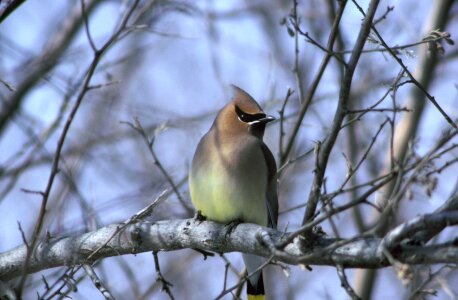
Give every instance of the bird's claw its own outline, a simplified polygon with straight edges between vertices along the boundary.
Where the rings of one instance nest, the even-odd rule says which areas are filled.
[[[199,221],[199,224],[206,220],[207,218],[202,214],[200,210],[198,210],[195,215],[194,218],[198,223]]]
[[[226,237],[232,233],[236,228],[239,224],[243,223],[243,221],[239,219],[236,219],[231,221],[225,225],[227,227],[226,236]]]

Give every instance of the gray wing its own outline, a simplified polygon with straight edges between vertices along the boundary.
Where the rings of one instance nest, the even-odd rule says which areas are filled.
[[[266,145],[263,142],[261,147],[267,164],[268,174],[268,184],[266,194],[266,203],[268,211],[269,216],[268,217],[268,226],[273,228],[277,228],[278,213],[279,207],[278,203],[277,190],[277,169],[275,159],[272,153]]]

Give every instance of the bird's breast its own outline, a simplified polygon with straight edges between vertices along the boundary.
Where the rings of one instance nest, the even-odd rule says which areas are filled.
[[[259,143],[253,140],[253,143],[241,145],[234,142],[227,145],[213,145],[213,151],[207,152],[205,157],[194,158],[190,174],[190,189],[192,201],[197,209],[201,211],[203,215],[212,220],[224,223],[239,219],[245,222],[254,223],[266,226],[268,216],[266,202],[267,180],[267,166]]]

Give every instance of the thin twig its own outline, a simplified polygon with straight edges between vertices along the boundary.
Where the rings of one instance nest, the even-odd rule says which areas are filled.
[[[13,85],[7,82],[0,78],[0,83],[1,83],[11,92],[16,92],[17,90]]]
[[[94,57],[86,73],[86,77],[83,83],[82,88],[68,117],[58,141],[56,151],[47,185],[43,195],[40,210],[32,236],[32,240],[30,244],[30,249],[27,253],[22,276],[17,289],[18,295],[21,295],[28,274],[27,269],[30,258],[35,249],[44,221],[46,212],[47,205],[53,184],[56,176],[59,171],[59,163],[61,154],[66,137],[72,123],[75,117],[81,103],[88,90],[87,88],[91,80],[95,70],[102,56],[115,41],[117,37],[125,28],[129,19],[140,0],[136,0],[122,20],[121,25],[103,46],[102,48],[94,53]]]
[[[393,108],[376,108],[372,109],[368,108],[364,109],[353,109],[348,111],[348,114],[354,114],[366,112],[411,112],[412,110],[406,107],[395,107]]]
[[[386,19],[389,13],[393,11],[395,7],[393,6],[387,6],[387,8],[384,14],[378,18],[374,20],[373,25],[375,25],[382,21]]]
[[[349,283],[343,267],[344,266],[338,265],[336,266],[337,272],[337,273],[341,282],[341,285],[345,290],[350,298],[354,300],[360,300],[361,298],[356,294],[354,290]]]
[[[453,122],[452,120],[437,102],[433,96],[429,94],[427,90],[423,86],[423,85],[419,83],[408,69],[406,65],[403,62],[396,54],[387,44],[377,30],[374,25],[371,25],[372,30],[375,34],[383,46],[397,62],[402,68],[412,81],[423,93],[436,108],[448,123],[454,128],[458,131],[458,125]],[[363,16],[366,17],[366,15],[362,9],[356,1],[352,0],[357,7],[360,11]]]
[[[382,130],[389,120],[387,118],[379,127],[377,131],[373,137],[372,137],[371,141],[366,150],[357,164],[355,168],[351,167],[350,168],[343,183],[342,183],[340,187],[337,191],[337,193],[334,193],[335,196],[339,194],[339,191],[342,191],[346,185],[352,177],[358,170],[362,164],[367,158],[380,133],[382,132]]]
[[[289,166],[295,163],[309,155],[313,153],[315,148],[310,148],[309,150],[301,154],[296,157],[291,159],[286,159],[288,160],[284,162],[284,164],[279,167],[277,173],[280,174]]]
[[[390,173],[381,176],[363,183],[350,187],[346,189],[339,190],[326,194],[322,195],[323,199],[332,199],[339,195],[354,191],[368,186],[372,186],[376,185],[379,181],[389,178],[393,178],[396,173],[396,171],[395,170]],[[304,207],[308,204],[307,203],[303,203],[283,210],[278,213],[281,214],[288,213],[290,212]]]
[[[433,37],[420,40],[422,41],[396,46],[390,47],[390,49],[394,51],[403,50],[414,47],[419,45],[426,44],[432,42],[437,42],[447,38],[444,36],[436,36],[438,37]],[[388,52],[389,50],[385,48],[378,48],[376,49],[367,49],[362,51],[362,53],[367,53],[384,52]],[[335,53],[342,54],[348,54],[352,53],[352,50],[343,50],[345,51],[340,51]]]
[[[404,198],[407,191],[422,168],[426,165],[442,155],[449,149],[453,149],[458,146],[456,143],[448,147],[444,150],[436,153],[454,137],[458,134],[457,130],[451,130],[445,133],[439,140],[436,145],[412,166],[413,171],[411,175],[405,180],[402,175],[407,169],[399,168],[400,173],[399,174],[392,192],[388,198],[387,204],[384,208],[384,210],[377,223],[376,232],[385,231],[384,227],[387,222],[395,213],[400,201]]]
[[[345,67],[347,67],[347,64],[341,56],[340,54],[333,51],[331,51],[324,46],[319,43],[318,41],[311,37],[309,33],[307,32],[301,32],[301,34],[305,37],[307,42],[311,43],[311,44],[316,46],[321,50],[333,57],[337,60]]]
[[[284,129],[284,122],[285,120],[284,115],[287,104],[290,97],[294,92],[294,91],[289,88],[288,87],[286,95],[281,108],[279,111],[279,120],[280,124],[279,139],[279,154],[280,160],[283,155],[283,142],[285,134]]]
[[[223,282],[223,290],[225,290],[227,286],[228,275],[229,269],[231,265],[231,264],[226,258],[225,263],[224,279]]]
[[[112,240],[129,225],[135,223],[145,217],[149,215],[156,206],[163,202],[163,200],[167,198],[169,192],[164,191],[154,200],[149,205],[132,216],[127,220],[120,225],[122,226],[117,226],[116,230],[112,233],[108,239],[107,239],[97,248],[89,255],[85,259],[83,265],[91,262],[95,256],[97,254],[108,245],[108,243]],[[80,269],[82,266],[81,264],[80,266],[68,269],[64,274],[65,278],[72,278]],[[60,290],[61,290],[65,287],[65,283],[60,287],[49,297],[46,299],[52,299],[56,294],[60,294]],[[62,281],[59,278],[55,283]],[[44,298],[46,294],[41,297]]]
[[[94,285],[100,292],[105,299],[110,300],[114,300],[116,299],[113,295],[106,287],[102,281],[100,279],[91,265],[87,264],[84,264],[83,267],[86,273],[94,284]]]
[[[321,217],[314,219],[314,221],[307,223],[296,230],[289,235],[281,244],[276,246],[281,249],[287,246],[291,242],[299,235],[309,231],[314,227],[324,221],[328,219],[329,217],[346,210],[355,206],[362,203],[368,203],[367,198],[373,193],[392,180],[394,173],[392,175],[387,177],[383,180],[378,183],[368,190],[358,198],[353,200],[346,204],[336,207],[331,211]]]
[[[295,123],[290,136],[286,145],[286,148],[280,160],[280,165],[284,165],[288,158],[291,152],[303,120],[320,82],[323,75],[332,56],[330,53],[332,53],[334,44],[339,33],[339,25],[347,2],[348,1],[344,0],[339,2],[339,8],[336,15],[328,40],[327,47],[328,51],[322,61],[318,72],[310,87],[306,96],[302,103],[302,105]]]
[[[52,69],[59,64],[57,63],[71,43],[72,40],[78,32],[83,18],[79,2],[71,1],[75,3],[70,12],[56,28],[60,28],[54,35],[47,38],[47,42],[43,47],[43,51],[25,64],[20,81],[15,86],[17,91],[8,96],[0,112],[0,134],[4,131],[8,124],[13,118],[12,118],[20,109],[21,106],[28,92]],[[86,7],[87,13],[94,11],[95,7],[103,1],[100,0],[91,0]]]
[[[163,292],[164,290],[171,300],[173,300],[175,299],[172,293],[170,288],[174,285],[170,283],[170,282],[166,280],[161,271],[158,257],[158,253],[157,251],[153,251],[154,262],[156,270],[157,277],[156,281],[163,283],[162,284],[162,290]]]
[[[458,162],[458,157],[454,157],[456,158],[449,160],[444,163],[441,167],[435,168],[434,169],[430,171],[425,174],[425,177],[428,177],[436,173],[438,173],[438,174],[445,170],[447,168]]]
[[[294,53],[294,67],[293,71],[296,83],[297,93],[298,93],[299,103],[303,103],[301,102],[304,101],[303,94],[303,87],[301,75],[301,71],[299,67],[300,66],[299,61],[299,33],[298,35],[300,28],[300,19],[297,12],[298,2],[297,0],[293,0],[293,5],[292,16],[291,16],[294,27],[295,32],[294,37],[295,46]]]
[[[272,255],[261,265],[252,272],[245,277],[238,283],[227,289],[222,291],[215,299],[216,300],[221,299],[227,294],[238,288],[241,284],[242,285],[250,278],[258,272],[265,268],[273,259],[275,257]]]
[[[436,271],[431,273],[431,269],[432,268],[428,267],[428,278],[423,282],[414,290],[412,292],[408,297],[408,300],[411,300],[418,299],[419,295],[429,294],[430,295],[437,296],[437,291],[433,290],[425,290],[425,287],[435,279],[436,279],[439,274],[445,269],[449,269],[451,271],[456,270],[456,267],[452,265],[446,265],[442,266]]]
[[[128,125],[140,134],[140,135],[147,146],[150,153],[153,159],[153,162],[158,168],[172,188],[179,201],[188,213],[192,214],[193,210],[185,201],[179,191],[177,186],[171,177],[158,158],[154,150],[154,146],[155,136],[150,139],[141,124],[137,117],[133,119],[135,124],[128,122],[120,122],[127,125]]]
[[[371,26],[379,1],[380,0],[372,0],[369,5],[367,16],[363,21],[361,28],[354,46],[354,50],[349,60],[341,85],[338,104],[331,127],[329,135],[325,139],[322,144],[315,171],[315,175],[313,181],[311,190],[308,198],[306,211],[305,211],[302,224],[304,224],[310,221],[314,218],[317,205],[320,197],[322,185],[329,157],[337,139],[343,120],[347,114],[351,87],[354,73],[360,57],[363,48],[370,31]]]
[[[396,78],[393,83],[388,89],[382,96],[379,100],[378,100],[366,110],[364,110],[359,114],[342,125],[342,129],[357,121],[361,120],[364,115],[368,113],[374,109],[386,99],[390,93],[391,92],[395,91],[401,86],[410,82],[411,81],[406,81],[400,82],[405,72],[401,71]],[[351,114],[352,110],[347,113]]]
[[[82,14],[84,21],[84,26],[86,34],[87,37],[90,45],[94,53],[97,53],[98,50],[92,38],[89,27],[89,23],[86,11],[85,4],[85,0],[80,0],[81,6]]]

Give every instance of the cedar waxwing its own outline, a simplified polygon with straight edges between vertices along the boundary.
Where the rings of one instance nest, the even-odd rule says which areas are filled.
[[[258,104],[248,93],[233,85],[234,93],[233,100],[220,110],[210,129],[199,142],[193,159],[189,177],[191,199],[196,209],[207,219],[226,224],[237,221],[257,224],[276,228],[278,215],[277,185],[276,174],[277,170],[275,160],[271,152],[262,140],[266,124],[276,118],[266,115]],[[248,299],[264,299],[264,288],[262,276],[262,272],[258,272],[247,281],[247,289]],[[242,254],[249,274],[256,270],[266,259],[248,254]]]

